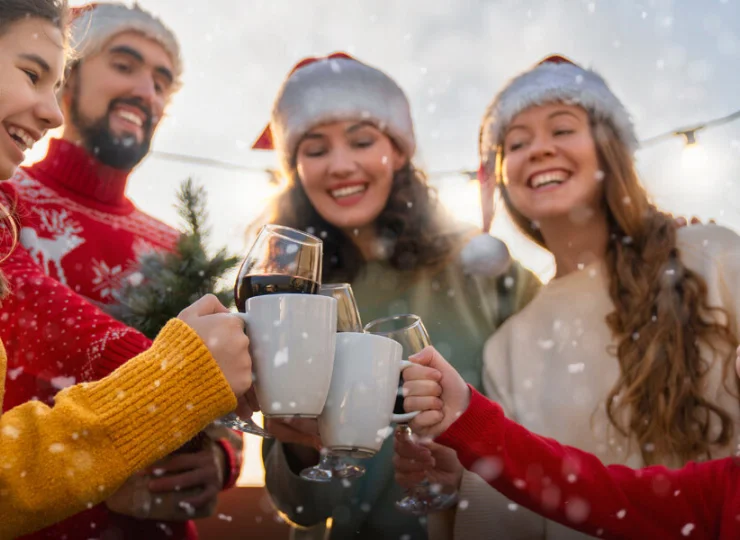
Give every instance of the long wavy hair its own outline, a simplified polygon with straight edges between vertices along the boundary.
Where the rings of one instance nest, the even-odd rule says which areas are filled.
[[[402,168],[394,173],[391,191],[385,206],[374,223],[380,258],[388,261],[392,267],[406,271],[414,271],[433,268],[439,268],[448,262],[458,248],[460,227],[454,227],[454,221],[439,200],[436,191],[428,185],[424,173],[408,162]],[[291,227],[321,236],[323,243],[323,282],[352,282],[364,268],[366,262],[356,245],[344,232],[321,217],[309,200],[296,171],[293,166],[286,189],[276,197],[269,211],[267,222]]]
[[[30,18],[39,18],[52,23],[57,28],[61,31],[65,39],[66,47],[66,31],[69,12],[67,0],[0,0],[0,36],[7,32],[13,23]],[[9,244],[12,250],[17,240],[17,225],[13,217],[12,208],[5,204],[0,196],[0,235],[9,234],[11,239]],[[8,284],[0,271],[0,299],[8,293]],[[0,253],[0,263],[7,257],[10,253]]]
[[[711,457],[712,446],[726,446],[731,443],[734,429],[732,414],[704,395],[701,387],[712,362],[700,355],[700,344],[722,358],[725,378],[727,382],[737,338],[726,322],[726,312],[708,305],[705,279],[683,265],[676,243],[676,226],[672,217],[658,210],[650,201],[639,180],[631,154],[609,122],[592,121],[591,128],[604,178],[604,202],[610,235],[605,259],[609,277],[609,293],[615,308],[605,319],[616,341],[616,354],[621,370],[619,378],[607,397],[605,405],[610,423],[625,437],[634,434],[646,464],[661,463],[675,456],[683,462]],[[538,244],[546,248],[543,236],[513,205],[503,181],[503,148],[498,149],[496,167],[496,176],[507,210],[521,231]],[[726,390],[737,397],[737,376],[735,388]],[[719,422],[720,431],[710,429],[715,422]]]

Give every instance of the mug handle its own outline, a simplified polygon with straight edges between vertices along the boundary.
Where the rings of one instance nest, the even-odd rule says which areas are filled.
[[[422,411],[414,411],[409,413],[399,414],[391,414],[391,423],[406,423],[408,422],[418,415]],[[417,365],[407,360],[400,360],[401,371],[402,371],[409,367]]]
[[[217,424],[243,433],[255,435],[265,438],[273,438],[268,432],[261,428],[250,418],[245,420],[236,415],[236,413],[232,412],[214,422]],[[243,320],[247,324],[249,320],[248,313],[232,313],[232,315],[236,316]],[[253,372],[253,381],[255,380]]]
[[[250,316],[249,312],[245,312],[232,312],[231,315],[235,316],[241,319],[245,322],[245,333],[246,335]]]
[[[231,315],[235,316],[243,320],[245,324],[244,332],[248,337],[248,330],[250,315],[248,311],[246,312],[232,312]],[[254,385],[255,377],[254,368],[252,371],[252,379]]]

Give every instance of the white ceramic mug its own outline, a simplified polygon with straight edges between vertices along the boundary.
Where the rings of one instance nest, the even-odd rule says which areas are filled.
[[[329,395],[319,421],[319,429],[323,446],[336,454],[362,458],[370,457],[380,449],[384,440],[393,433],[390,424],[409,422],[419,411],[403,414],[393,414],[400,372],[414,364],[402,359],[402,346],[397,342],[386,337],[363,333],[346,332],[337,334],[334,367]]]
[[[255,390],[263,416],[268,418],[319,417],[324,407],[331,383],[336,338],[337,302],[333,297],[308,294],[272,294],[249,298],[246,303],[246,313],[235,314],[246,321],[253,365]]]

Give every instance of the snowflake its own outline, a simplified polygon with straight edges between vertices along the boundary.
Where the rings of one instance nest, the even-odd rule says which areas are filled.
[[[95,275],[92,282],[94,286],[94,290],[99,292],[101,299],[108,298],[115,290],[119,289],[125,277],[122,271],[121,264],[111,267],[104,261],[93,258],[91,267]]]

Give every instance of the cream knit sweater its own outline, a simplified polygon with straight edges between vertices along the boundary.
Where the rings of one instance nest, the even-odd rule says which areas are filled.
[[[614,309],[608,293],[608,277],[601,262],[582,269],[547,284],[529,305],[503,325],[487,343],[484,352],[483,382],[488,396],[500,401],[510,416],[532,431],[595,454],[607,464],[618,463],[638,467],[642,465],[639,448],[614,430],[607,419],[604,402],[619,373],[617,359],[608,351],[615,342],[605,322],[605,316]],[[537,539],[558,540],[586,537],[512,504],[473,473],[465,472],[460,493],[465,509],[458,509],[455,516],[433,516],[430,521],[430,532],[446,530],[440,522],[454,519],[454,538],[463,540],[482,539]],[[740,336],[740,236],[725,228],[710,225],[685,227],[677,233],[681,259],[686,266],[703,276],[707,283],[709,305],[723,308],[728,314],[731,328]],[[740,433],[740,405],[727,389],[736,392],[734,369],[730,368],[725,379],[721,363],[709,351],[703,350],[704,357],[712,362],[706,381],[706,394],[732,413],[736,420],[736,438]],[[733,446],[717,450],[713,457],[724,457],[732,452]],[[682,465],[676,459],[664,465],[675,467]]]

